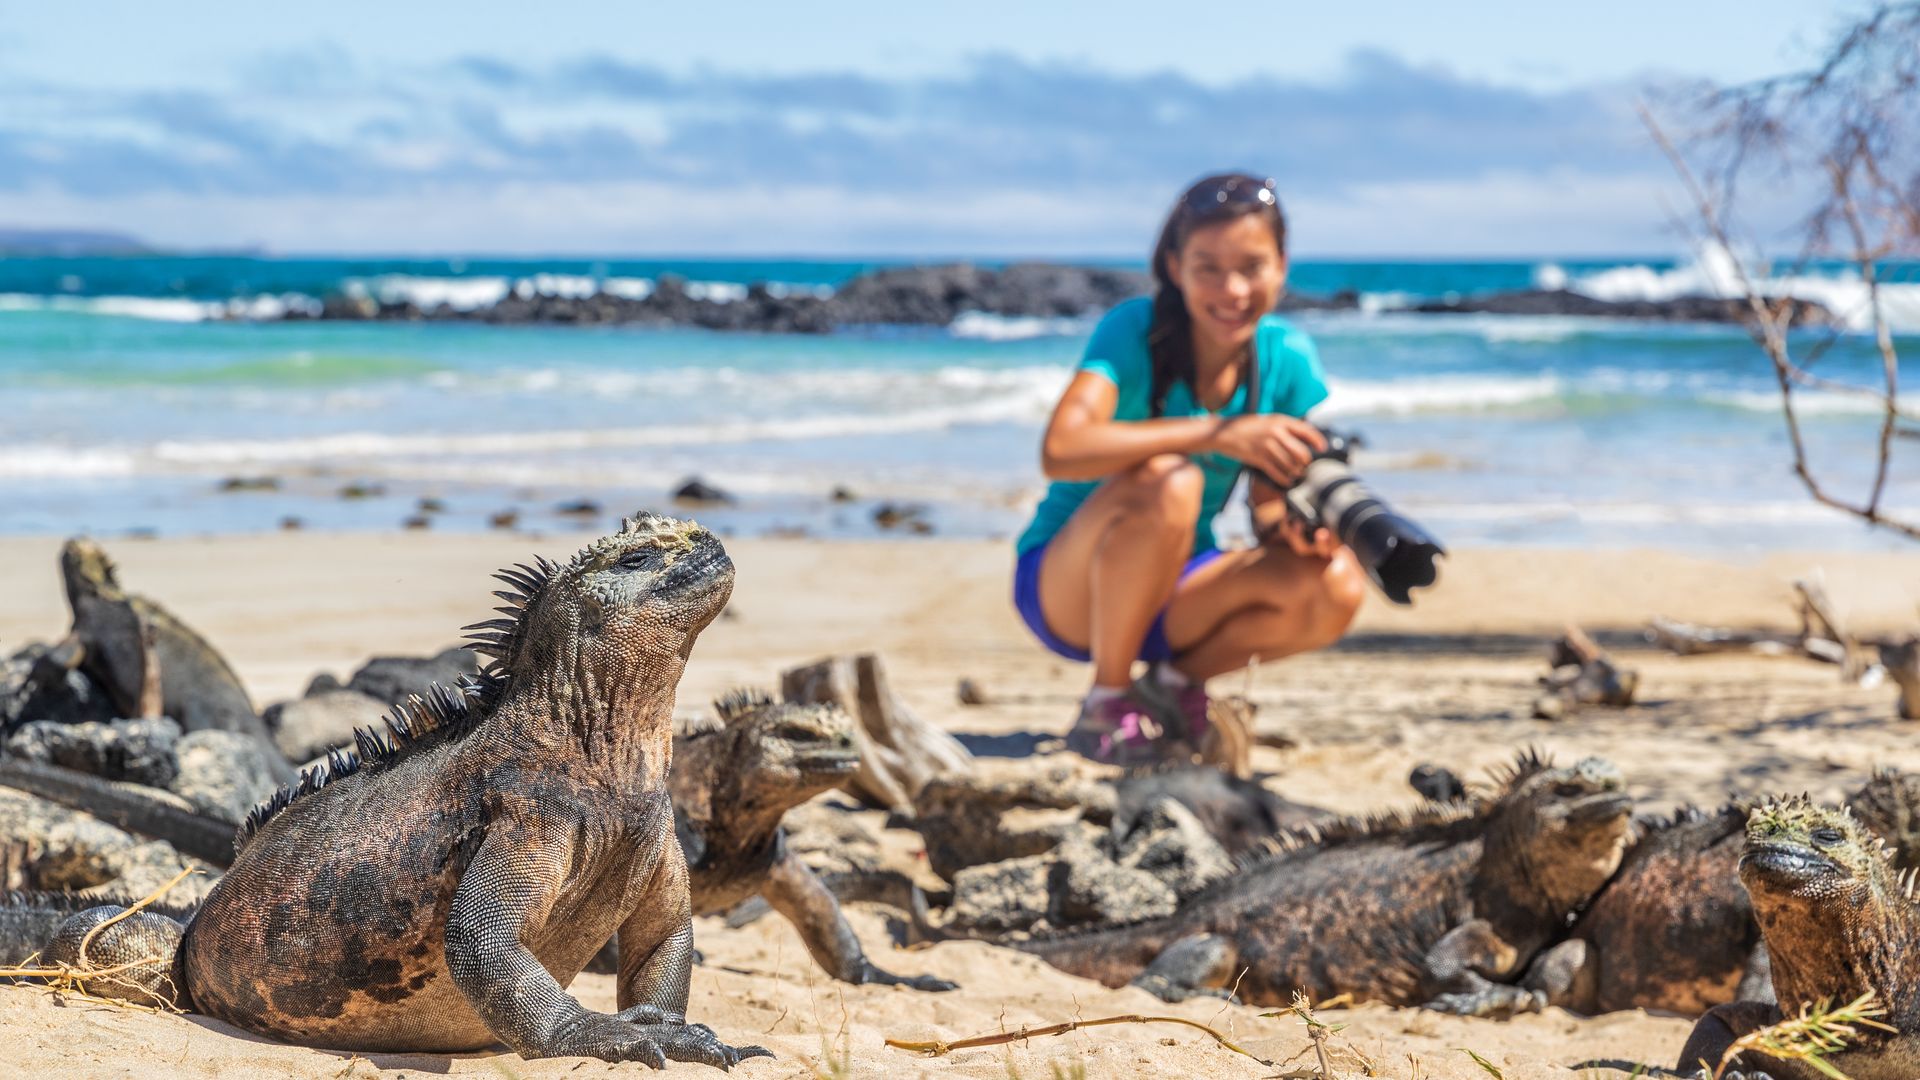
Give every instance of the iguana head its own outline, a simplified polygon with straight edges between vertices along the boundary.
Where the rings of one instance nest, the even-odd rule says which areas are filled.
[[[1765,928],[1769,911],[1825,909],[1854,910],[1885,899],[1898,885],[1883,842],[1844,810],[1823,807],[1803,796],[1769,800],[1751,811],[1738,870]]]
[[[1875,772],[1870,781],[1848,799],[1847,805],[1857,819],[1889,844],[1895,868],[1920,867],[1920,775],[1892,769],[1882,769]]]
[[[754,803],[784,802],[791,807],[842,783],[858,769],[861,760],[855,744],[853,721],[842,709],[832,705],[777,703],[755,695],[735,694],[715,703],[731,752],[727,758],[738,779],[739,795]]]
[[[558,672],[577,682],[573,669],[600,686],[578,686],[580,692],[604,695],[631,689],[631,678],[640,672],[669,669],[675,679],[698,634],[720,613],[731,593],[735,568],[713,534],[693,522],[646,514],[625,522],[621,531],[594,541],[563,566],[544,559],[496,575],[517,591],[495,593],[508,602],[500,618],[467,627],[474,649],[493,658],[492,672],[514,678]]]
[[[120,591],[113,564],[99,544],[87,537],[74,537],[66,541],[62,548],[60,557],[62,576],[69,596],[106,594],[117,595]]]
[[[1618,767],[1603,759],[1589,756],[1570,767],[1556,767],[1540,755],[1528,752],[1507,775],[1505,789],[1497,799],[1490,828],[1490,847],[1500,850],[1519,865],[1512,867],[1528,893],[1546,908],[1570,912],[1595,894],[1618,867],[1628,843],[1632,802]]]
[[[672,782],[679,814],[703,820],[723,811],[732,827],[745,833],[775,827],[784,812],[846,781],[860,766],[852,719],[838,706],[777,703],[763,694],[738,690],[715,702],[715,718],[701,721],[676,739]]]

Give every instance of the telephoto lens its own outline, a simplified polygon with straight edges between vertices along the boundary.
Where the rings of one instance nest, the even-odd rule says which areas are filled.
[[[1329,430],[1327,449],[1315,455],[1298,481],[1285,491],[1289,511],[1311,528],[1328,527],[1340,541],[1350,547],[1377,587],[1394,603],[1411,604],[1410,590],[1432,585],[1437,578],[1436,559],[1446,551],[1424,528],[1396,511],[1362,482],[1349,465],[1350,450],[1359,440]]]

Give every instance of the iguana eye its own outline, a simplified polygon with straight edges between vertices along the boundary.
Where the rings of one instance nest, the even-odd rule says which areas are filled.
[[[1811,837],[1816,844],[1824,847],[1838,845],[1843,841],[1844,837],[1840,830],[1832,828],[1820,828],[1812,831]]]
[[[659,552],[652,550],[643,550],[629,553],[618,560],[616,566],[623,570],[640,570],[645,569],[657,562],[659,558]]]

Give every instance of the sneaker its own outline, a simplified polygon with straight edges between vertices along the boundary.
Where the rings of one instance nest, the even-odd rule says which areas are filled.
[[[1129,694],[1144,704],[1167,731],[1197,751],[1211,726],[1209,714],[1210,700],[1202,685],[1191,682],[1178,689],[1170,688],[1159,677],[1159,664],[1155,663],[1129,688]]]
[[[1141,702],[1130,693],[1084,705],[1066,740],[1068,749],[1092,760],[1112,765],[1131,766],[1157,762],[1165,756],[1164,727]]]

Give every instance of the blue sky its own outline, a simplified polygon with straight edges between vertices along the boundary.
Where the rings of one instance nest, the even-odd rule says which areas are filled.
[[[1255,4],[837,3],[408,5],[337,0],[321,5],[0,3],[0,224],[121,228],[171,246],[265,245],[279,251],[578,253],[1140,255],[1171,196],[1192,176],[1229,166],[1278,177],[1302,256],[1637,254],[1670,251],[1674,185],[1632,113],[1647,88],[1692,79],[1745,80],[1805,65],[1857,5],[1758,0],[1572,5],[1505,3]]]

